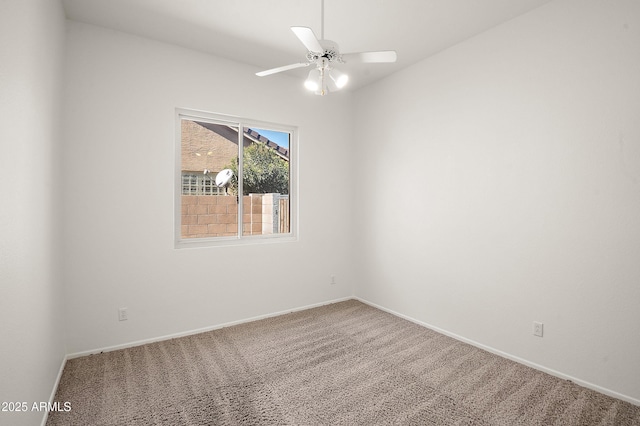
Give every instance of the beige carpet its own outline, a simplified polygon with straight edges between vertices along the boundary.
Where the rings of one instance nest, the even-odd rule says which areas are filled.
[[[640,407],[614,399],[488,353],[356,301],[348,301],[200,334],[107,353],[68,360],[55,400],[72,402],[71,412],[51,412],[47,425],[365,425],[390,424],[447,425],[640,425]]]

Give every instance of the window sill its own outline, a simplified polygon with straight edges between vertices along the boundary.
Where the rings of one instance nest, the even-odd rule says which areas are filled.
[[[292,234],[285,235],[281,235],[267,236],[263,235],[253,236],[233,237],[225,238],[223,237],[207,238],[181,239],[176,241],[174,247],[176,249],[203,248],[218,247],[241,246],[264,244],[285,243],[297,242],[298,240],[297,236]]]

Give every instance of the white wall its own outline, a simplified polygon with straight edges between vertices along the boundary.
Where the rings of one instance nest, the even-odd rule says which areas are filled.
[[[558,0],[462,43],[357,93],[354,101],[357,154],[355,214],[360,218],[357,239],[359,279],[355,295],[446,331],[640,402],[640,49],[640,2],[633,0]],[[543,339],[532,335],[532,320],[545,323]]]
[[[47,0],[11,0],[0,2],[0,198],[0,361],[0,401],[27,402],[30,410],[33,402],[48,401],[65,353],[63,332],[59,245],[58,217],[59,211],[59,168],[61,88],[64,50],[64,14],[60,2]],[[0,412],[0,423],[16,425],[37,424],[44,417],[40,412],[17,413]]]
[[[74,353],[188,331],[349,296],[352,292],[350,216],[345,207],[351,200],[337,177],[328,176],[327,170],[347,169],[351,161],[351,98],[347,92],[322,98],[304,92],[300,82],[282,75],[261,79],[254,75],[257,69],[178,47],[80,23],[68,22],[68,50],[66,61],[64,175],[64,273],[66,288],[68,351]],[[198,249],[174,249],[173,237],[174,165],[174,114],[177,106],[299,126],[299,160],[300,222],[298,242]],[[117,322],[117,308],[128,307],[129,321]],[[336,274],[338,285],[329,285],[329,275]]]

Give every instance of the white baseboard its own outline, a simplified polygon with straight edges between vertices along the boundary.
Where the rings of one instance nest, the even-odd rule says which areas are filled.
[[[447,336],[479,348],[502,357],[527,366],[559,378],[573,382],[581,386],[612,397],[640,406],[640,400],[614,391],[546,367],[477,342],[447,331],[432,325],[397,312],[356,296],[352,298],[366,304],[396,316],[407,320]]]
[[[55,402],[55,396],[59,385],[68,356],[65,356],[62,361],[55,381],[53,387],[49,400],[49,406]],[[44,415],[40,426],[45,426],[48,418],[48,410],[44,410]]]
[[[182,337],[201,333],[223,328],[273,317],[279,316],[285,314],[304,310],[344,301],[354,299],[353,295],[341,298],[290,309],[282,311],[266,314],[239,320],[187,331],[136,341],[126,343],[97,349],[68,354],[66,359],[71,359],[90,355],[103,352],[108,352],[142,345]]]

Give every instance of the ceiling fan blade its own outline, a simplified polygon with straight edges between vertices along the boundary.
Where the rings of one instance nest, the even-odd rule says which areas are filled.
[[[294,33],[309,51],[319,53],[323,53],[324,49],[311,29],[307,27],[291,27],[291,29]]]
[[[292,64],[275,68],[259,72],[256,73],[256,75],[261,77],[285,71],[292,69],[309,66],[311,64],[307,63],[295,63],[297,64]]]
[[[397,58],[397,55],[395,51],[377,51],[373,52],[369,52],[349,53],[342,55],[342,59],[346,62],[377,63],[389,63],[396,62]]]

